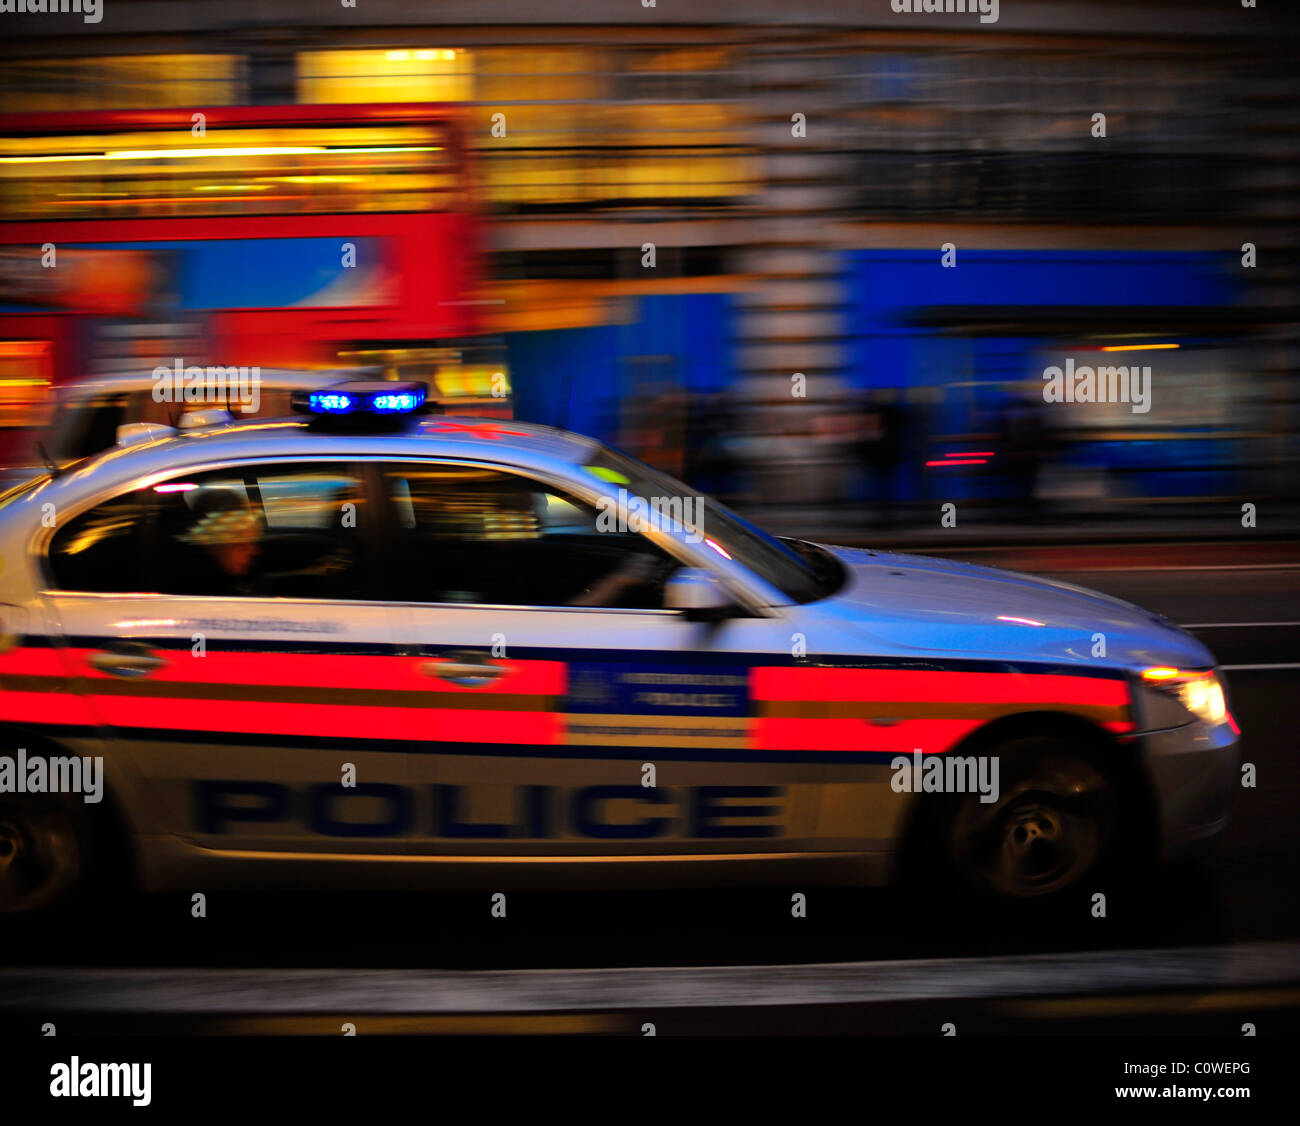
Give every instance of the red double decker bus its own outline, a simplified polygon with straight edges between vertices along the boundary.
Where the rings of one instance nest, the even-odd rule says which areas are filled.
[[[0,345],[7,345],[7,387],[21,387],[25,376],[13,366],[23,356],[39,357],[41,369],[56,383],[91,371],[108,328],[128,337],[130,326],[185,324],[191,335],[184,358],[202,362],[270,367],[338,366],[340,355],[433,345],[474,335],[478,237],[460,111],[440,104],[333,104],[0,115]],[[139,353],[171,356],[171,344],[154,340]]]

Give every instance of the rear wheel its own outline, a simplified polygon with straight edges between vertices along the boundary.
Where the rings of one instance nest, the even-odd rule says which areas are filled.
[[[0,799],[0,914],[33,914],[69,901],[80,886],[90,853],[88,820],[74,803],[51,797],[9,794]]]

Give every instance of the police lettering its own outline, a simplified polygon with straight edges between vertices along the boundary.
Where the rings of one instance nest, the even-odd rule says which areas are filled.
[[[646,692],[636,694],[636,702],[660,708],[722,708],[732,706],[735,700],[733,695],[722,693],[684,693],[662,692]]]
[[[441,839],[495,841],[573,837],[597,840],[649,840],[665,837],[713,839],[777,837],[783,832],[785,790],[778,786],[709,786],[648,789],[639,785],[601,785],[569,789],[540,785],[515,786],[506,819],[493,819],[476,812],[473,787],[448,784],[412,787],[386,783],[364,783],[347,789],[334,782],[298,787],[268,781],[203,779],[192,782],[197,832],[208,835],[279,836],[296,824],[317,836],[336,838],[386,838],[424,836]]]

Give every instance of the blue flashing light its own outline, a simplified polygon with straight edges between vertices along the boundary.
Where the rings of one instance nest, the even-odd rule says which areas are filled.
[[[379,394],[374,396],[372,400],[372,409],[379,413],[411,413],[424,403],[425,395],[421,392],[398,392]]]
[[[318,391],[310,393],[309,400],[309,408],[314,413],[342,414],[351,412],[356,408],[351,396],[335,392]]]
[[[393,383],[387,382],[354,382],[340,384],[293,397],[294,409],[325,416],[372,415],[391,416],[414,413],[425,405],[427,397],[427,386],[420,382]]]

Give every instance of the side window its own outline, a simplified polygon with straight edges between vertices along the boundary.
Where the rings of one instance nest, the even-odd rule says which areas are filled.
[[[254,466],[179,477],[119,496],[79,516],[54,534],[48,561],[57,583],[62,589],[113,592],[149,592],[205,596],[361,598],[365,587],[364,500],[360,477],[347,466]]]
[[[88,511],[57,530],[50,545],[49,562],[57,587],[70,590],[122,593],[142,590],[141,562],[148,527],[152,519],[154,496],[150,490],[137,490],[115,498]]]
[[[642,535],[625,531],[604,531],[595,509],[537,482],[493,470],[429,463],[386,467],[382,475],[395,526],[382,570],[388,600],[419,602],[464,602],[501,605],[662,608],[664,582],[679,563]]]

